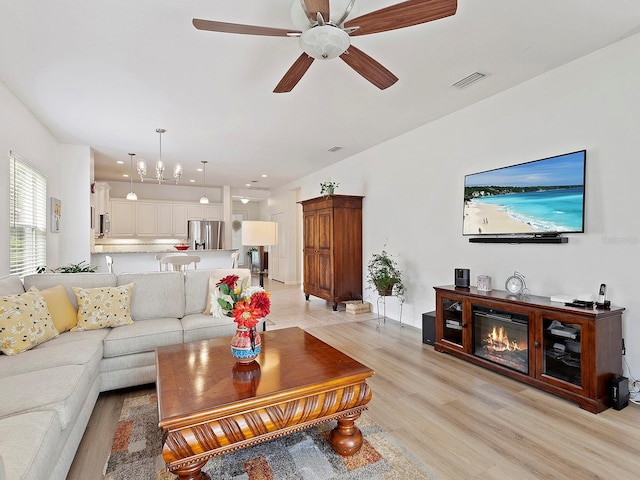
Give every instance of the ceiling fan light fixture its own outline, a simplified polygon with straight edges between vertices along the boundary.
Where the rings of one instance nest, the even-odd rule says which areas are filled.
[[[350,38],[348,34],[339,28],[329,24],[316,26],[302,33],[299,42],[302,49],[311,57],[315,59],[333,59],[343,54],[350,47]]]

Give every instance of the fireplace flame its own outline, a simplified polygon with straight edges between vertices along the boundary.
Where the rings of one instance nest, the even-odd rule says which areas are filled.
[[[516,341],[510,341],[504,327],[499,327],[493,326],[492,332],[487,334],[484,340],[488,350],[497,352],[512,351],[517,351],[521,350],[518,346]]]

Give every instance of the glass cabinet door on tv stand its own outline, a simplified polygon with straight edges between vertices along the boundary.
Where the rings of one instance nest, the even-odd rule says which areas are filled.
[[[565,388],[581,393],[589,390],[588,379],[585,373],[589,359],[587,355],[583,355],[583,347],[589,344],[588,324],[579,318],[571,318],[556,316],[546,313],[540,317],[541,336],[542,340],[539,345],[541,351],[539,361],[538,378],[552,384],[556,384]]]
[[[441,332],[440,337],[442,341],[447,343],[452,347],[465,351],[467,346],[466,335],[466,328],[467,324],[465,316],[464,300],[460,299],[443,297],[441,306],[442,310],[442,318],[438,318],[439,325],[437,326]]]

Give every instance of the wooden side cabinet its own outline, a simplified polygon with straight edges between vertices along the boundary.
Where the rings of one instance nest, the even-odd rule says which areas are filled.
[[[300,202],[303,209],[303,245],[304,291],[306,299],[311,295],[333,302],[333,309],[337,310],[338,302],[362,298],[362,196],[331,195],[311,199]]]
[[[536,296],[516,297],[502,291],[478,292],[476,288],[458,289],[452,286],[436,287],[436,333],[435,350],[449,353],[497,372],[576,402],[580,407],[594,413],[601,412],[610,406],[609,386],[611,381],[622,374],[622,308],[601,309],[568,307],[544,297]]]

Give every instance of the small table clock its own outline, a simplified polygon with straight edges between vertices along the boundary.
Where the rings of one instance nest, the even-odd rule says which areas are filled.
[[[505,283],[505,288],[508,293],[512,295],[518,295],[522,294],[526,295],[528,291],[526,287],[525,276],[515,271],[512,276],[508,277]]]

